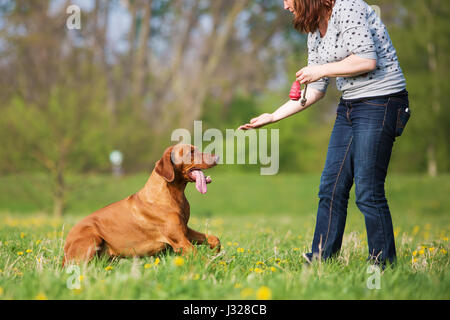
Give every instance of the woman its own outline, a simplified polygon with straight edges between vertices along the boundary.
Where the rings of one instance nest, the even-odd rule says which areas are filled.
[[[299,83],[308,84],[306,105],[302,106],[299,101],[289,101],[271,114],[263,114],[239,128],[245,130],[258,128],[281,120],[304,110],[324,97],[330,77],[337,77],[337,87],[343,93],[337,109],[337,116],[330,140],[324,169],[321,177],[317,218],[311,253],[303,254],[309,264],[315,258],[328,259],[338,253],[341,247],[346,219],[349,194],[353,181],[355,182],[356,204],[365,217],[369,251],[369,259],[376,263],[394,262],[396,254],[392,221],[384,189],[386,175],[394,141],[400,135],[409,117],[409,103],[405,80],[398,61],[395,50],[384,25],[373,9],[362,0],[284,0],[284,8],[294,14],[294,25],[297,30],[308,34],[308,65],[297,72],[296,76]]]

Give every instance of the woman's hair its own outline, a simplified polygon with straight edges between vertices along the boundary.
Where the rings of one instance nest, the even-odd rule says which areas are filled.
[[[293,21],[295,29],[303,33],[315,32],[319,27],[320,22],[327,19],[332,10],[335,0],[294,0],[294,21]]]

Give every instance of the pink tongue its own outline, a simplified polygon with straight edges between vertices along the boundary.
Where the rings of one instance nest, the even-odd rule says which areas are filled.
[[[196,187],[199,192],[203,194],[205,194],[207,191],[207,186],[206,179],[203,172],[200,170],[196,170],[192,171],[192,173],[195,177],[196,183]]]

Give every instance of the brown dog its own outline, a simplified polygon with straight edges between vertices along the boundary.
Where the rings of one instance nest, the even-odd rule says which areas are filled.
[[[112,256],[144,256],[153,255],[171,246],[175,252],[181,252],[185,254],[195,250],[193,243],[201,244],[207,242],[212,249],[220,250],[220,242],[217,237],[200,233],[189,228],[190,207],[184,193],[185,188],[188,182],[196,182],[197,189],[202,193],[206,193],[206,184],[211,182],[210,178],[204,176],[202,171],[217,165],[218,157],[213,155],[200,153],[193,145],[178,145],[167,148],[162,158],[157,162],[151,175],[144,187],[139,192],[95,212],[83,219],[70,230],[65,243],[63,265],[71,262],[90,261],[97,252],[104,252]]]

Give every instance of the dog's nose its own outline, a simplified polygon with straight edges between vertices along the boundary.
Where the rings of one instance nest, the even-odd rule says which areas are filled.
[[[220,158],[220,156],[216,155],[214,155],[214,159],[215,163],[218,163]]]

